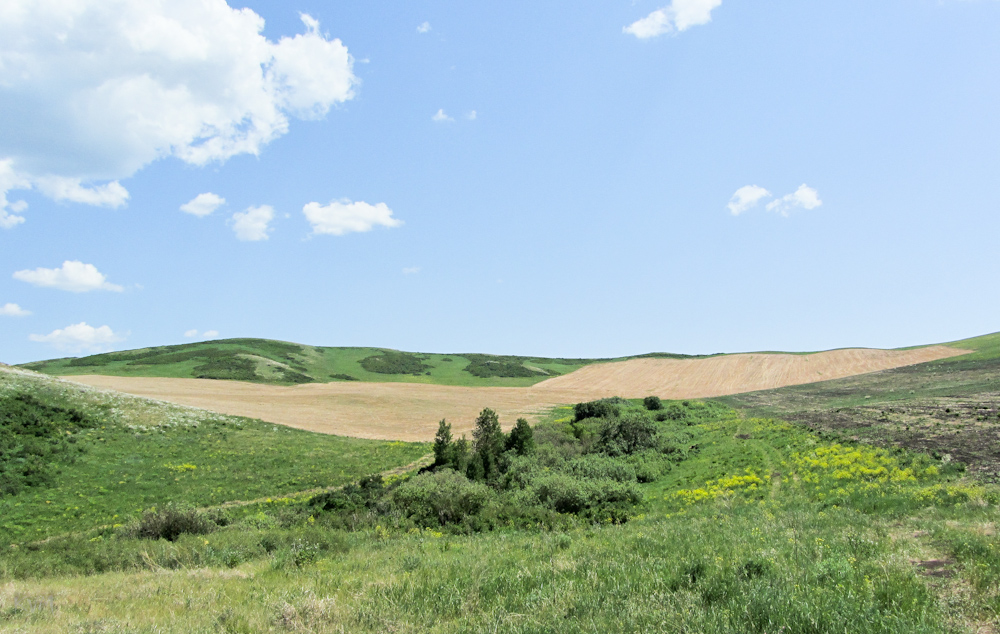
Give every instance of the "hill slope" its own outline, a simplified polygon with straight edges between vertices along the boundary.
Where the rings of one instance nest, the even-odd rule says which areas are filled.
[[[262,339],[227,339],[215,341],[107,353],[78,358],[67,358],[29,363],[21,366],[42,373],[62,376],[92,374],[145,377],[225,379],[284,385],[336,381],[397,382],[487,386],[528,386],[550,377],[563,374],[600,360],[584,359],[561,359],[475,354],[428,354],[404,352],[379,348],[340,347],[319,347]],[[665,355],[680,358],[685,355]]]

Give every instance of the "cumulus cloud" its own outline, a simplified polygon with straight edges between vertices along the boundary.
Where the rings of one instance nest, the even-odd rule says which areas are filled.
[[[733,195],[727,206],[730,211],[733,215],[738,215],[756,206],[763,198],[770,197],[772,194],[764,188],[756,185],[748,185],[738,189]]]
[[[175,157],[194,166],[220,162],[239,154],[258,154],[265,145],[288,131],[290,117],[313,119],[324,116],[332,106],[352,98],[358,80],[353,73],[353,59],[340,40],[324,37],[315,18],[301,14],[305,32],[273,41],[262,35],[264,20],[250,9],[230,7],[224,0],[175,0],[169,3],[135,0],[6,0],[0,7],[0,145],[0,226],[9,228],[24,220],[7,204],[6,191],[34,189],[54,199],[112,207],[124,205],[129,194],[119,182],[158,158]]]
[[[207,192],[198,195],[190,201],[180,206],[180,211],[200,217],[209,215],[226,202],[225,199],[211,192]]]
[[[185,331],[184,336],[186,338],[193,338],[198,336],[199,332],[197,329],[192,329]]]
[[[201,335],[205,338],[214,338],[219,336],[219,331],[215,330],[208,330],[210,331],[206,331]]]
[[[122,286],[108,282],[106,276],[100,272],[94,265],[76,261],[64,261],[61,267],[53,269],[39,268],[32,270],[22,270],[14,273],[13,278],[40,287],[56,289],[79,293],[100,290],[119,292],[124,290]]]
[[[21,317],[28,316],[32,314],[31,312],[22,308],[17,304],[11,303],[0,305],[0,316]]]
[[[640,39],[646,39],[665,34],[675,34],[686,30],[691,27],[705,24],[711,21],[711,12],[721,4],[723,0],[672,0],[670,5],[654,11],[647,16],[623,28],[624,32],[635,36]]]
[[[57,349],[73,353],[107,351],[112,344],[125,340],[125,336],[113,332],[111,328],[106,325],[96,328],[88,325],[85,321],[62,329],[57,329],[47,335],[32,334],[28,336],[31,341],[50,344]]]
[[[477,112],[476,110],[472,110],[467,113],[466,118],[471,121],[472,120],[476,120],[477,118]]]
[[[817,190],[810,187],[803,183],[796,191],[773,201],[767,205],[767,210],[775,212],[787,217],[792,209],[799,208],[809,210],[814,209],[822,205],[822,201],[819,198]]]
[[[417,32],[422,34],[429,32],[432,28],[429,22],[426,21],[417,26]]]
[[[231,219],[232,225],[237,238],[242,241],[259,241],[268,239],[271,230],[269,226],[275,215],[274,209],[268,205],[250,207],[244,212],[234,213]]]
[[[313,229],[313,234],[326,234],[339,236],[353,232],[368,232],[376,226],[397,227],[404,223],[393,216],[393,212],[385,203],[371,204],[361,201],[354,202],[346,199],[338,201],[334,201],[324,207],[317,202],[310,202],[303,207],[303,212]]]
[[[455,120],[443,111],[443,109],[439,109],[432,117],[432,120],[436,122],[450,122]]]

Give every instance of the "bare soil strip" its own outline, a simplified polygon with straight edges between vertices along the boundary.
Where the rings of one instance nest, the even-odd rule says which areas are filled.
[[[691,360],[643,359],[593,365],[525,388],[470,387],[398,383],[339,382],[286,387],[217,380],[102,376],[92,375],[63,377],[68,380],[136,395],[233,415],[245,416],[311,431],[364,438],[416,441],[431,440],[442,417],[452,423],[455,434],[469,433],[476,415],[485,407],[495,408],[507,428],[520,416],[532,420],[552,406],[611,396],[635,398],[654,394],[668,399],[703,398],[826,380],[941,359],[968,352],[942,346],[903,351],[848,349],[805,355],[771,354],[743,354]]]

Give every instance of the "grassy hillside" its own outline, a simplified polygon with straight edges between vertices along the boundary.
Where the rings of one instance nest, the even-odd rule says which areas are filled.
[[[316,434],[237,417],[226,416],[64,383],[38,374],[0,367],[0,543],[7,544],[106,525],[127,523],[152,506],[178,502],[205,507],[341,484],[366,474],[411,463],[430,451],[426,444],[371,441]],[[16,425],[25,419],[46,423],[44,427]],[[21,400],[30,397],[27,407]]]
[[[144,538],[134,514],[119,527],[86,528],[41,542],[0,543],[0,630],[43,632],[607,632],[611,631],[885,633],[996,632],[1000,607],[1000,490],[969,477],[955,459],[894,447],[882,448],[851,440],[849,432],[823,430],[753,415],[761,403],[669,402],[644,414],[666,437],[670,467],[648,481],[631,481],[643,498],[623,516],[558,511],[552,500],[575,500],[599,482],[579,469],[634,478],[609,451],[607,430],[621,428],[596,407],[555,409],[534,431],[545,472],[513,471],[529,478],[514,512],[549,509],[536,524],[503,520],[503,497],[449,477],[429,500],[467,500],[470,491],[486,502],[465,517],[413,514],[414,492],[427,491],[435,473],[388,478],[376,489],[364,483],[332,497],[275,496],[224,509],[194,489],[164,488],[178,501],[202,495],[184,531],[168,540]],[[830,414],[852,402],[861,407],[878,393],[900,406],[930,398],[969,398],[991,382],[989,365],[949,372],[909,369],[910,377],[804,393],[793,387],[770,393],[771,408],[788,401]],[[20,391],[31,388],[41,401],[92,416],[90,390],[47,396],[52,384],[20,375]],[[257,462],[256,490],[295,490],[276,461]],[[202,454],[189,469],[170,461],[179,475],[215,465],[211,454]],[[264,427],[255,446],[292,438]],[[634,420],[644,405],[633,402],[615,405]],[[177,436],[217,429],[203,419]],[[24,516],[27,529],[48,518],[39,510]],[[369,443],[382,451],[407,449],[391,443]],[[395,455],[397,465],[426,449]],[[552,469],[561,470],[562,488],[553,485]],[[349,470],[324,476],[344,483]],[[896,425],[891,419],[870,424],[888,430]],[[133,411],[115,401],[109,411]]]
[[[552,376],[566,373],[599,360],[583,359],[560,359],[472,354],[418,354],[375,348],[345,348],[317,347],[260,339],[227,339],[216,341],[159,347],[29,363],[21,367],[52,375],[101,374],[105,375],[227,379],[282,384],[352,380],[379,382],[405,382],[479,386],[528,386]]]

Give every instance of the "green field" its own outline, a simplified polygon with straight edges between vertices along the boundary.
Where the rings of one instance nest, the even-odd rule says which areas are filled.
[[[1000,490],[983,482],[992,467],[972,456],[967,468],[947,444],[966,432],[928,435],[925,450],[899,442],[903,426],[892,416],[864,416],[889,408],[925,408],[929,415],[977,423],[984,437],[997,432],[997,361],[988,338],[978,358],[961,358],[834,381],[700,402],[666,403],[660,430],[685,450],[668,454],[671,468],[638,487],[643,497],[626,519],[556,512],[533,527],[520,521],[430,525],[403,507],[376,505],[367,510],[324,511],[302,489],[342,484],[371,472],[400,467],[429,452],[429,446],[336,439],[66,386],[37,375],[4,373],[3,393],[29,392],[45,402],[108,418],[96,427],[73,432],[87,448],[51,482],[2,499],[5,522],[12,508],[21,522],[0,549],[0,631],[65,632],[598,632],[621,631],[710,632],[995,632],[1000,608]],[[210,523],[172,541],[143,539],[136,532],[139,510],[179,501]],[[558,408],[536,426],[536,437],[568,456],[589,441],[569,408]],[[72,497],[90,503],[97,501],[93,514],[73,516]],[[419,480],[412,475],[389,478],[387,492]],[[295,465],[276,457],[313,450],[316,454]],[[132,469],[125,456],[144,452],[146,460]],[[979,404],[956,418],[954,403]],[[583,448],[598,466],[615,465]],[[127,488],[122,473],[146,487]],[[634,401],[620,406],[636,413],[643,407]],[[546,464],[562,464],[550,448]],[[120,507],[118,527],[106,525]],[[219,508],[228,499],[247,503]],[[855,420],[853,426],[823,423]]]
[[[101,354],[80,358],[67,358],[23,364],[25,368],[52,375],[100,374],[118,376],[132,376],[229,379],[279,384],[352,380],[375,382],[403,382],[477,386],[529,386],[549,377],[567,373],[598,360],[584,359],[559,359],[472,354],[431,354],[409,353],[377,348],[319,347],[259,339],[230,339],[224,340]]]

